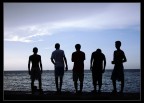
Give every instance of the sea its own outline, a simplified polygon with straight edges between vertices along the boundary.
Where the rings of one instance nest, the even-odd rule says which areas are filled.
[[[30,76],[28,73],[28,71],[4,71],[3,74],[4,74],[3,79],[3,90],[14,91],[31,91],[31,83]],[[140,69],[125,69],[124,72],[125,77],[124,92],[135,93],[140,93],[141,91],[141,73]],[[44,70],[42,74],[42,87],[43,91],[56,91],[55,80],[54,75],[54,71],[52,70]],[[102,83],[101,92],[112,92],[113,88],[112,82],[111,79],[112,70],[105,70],[104,74],[103,72]],[[74,85],[72,77],[72,71],[70,70],[64,73],[62,88],[62,91],[66,91],[75,92]],[[92,74],[90,70],[86,70],[85,69],[84,74],[83,91],[86,92],[91,92],[93,89],[92,78]],[[116,83],[117,87],[117,91],[120,91],[120,83],[118,80]],[[38,80],[37,80],[34,82],[35,86],[38,86]],[[79,80],[78,82],[78,90],[79,88]]]

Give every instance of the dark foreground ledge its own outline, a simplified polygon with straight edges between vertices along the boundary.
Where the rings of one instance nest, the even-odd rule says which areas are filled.
[[[110,92],[92,93],[94,92],[84,92],[77,94],[73,92],[65,91],[60,92],[62,93],[57,93],[54,91],[45,91],[41,94],[36,93],[32,95],[30,91],[4,91],[3,95],[4,95],[3,99],[4,101],[7,100],[141,100],[140,95],[140,93],[127,93],[119,94],[121,93],[114,94]]]

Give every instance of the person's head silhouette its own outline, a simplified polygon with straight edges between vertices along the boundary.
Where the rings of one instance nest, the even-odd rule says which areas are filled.
[[[97,49],[96,51],[97,53],[101,53],[102,52],[101,49]]]
[[[55,46],[56,49],[59,49],[60,48],[60,44],[58,43],[56,43]]]
[[[37,46],[36,48],[35,46],[33,49],[34,54],[37,54],[38,50]]]
[[[81,45],[80,44],[76,44],[75,47],[78,52],[81,48]]]
[[[115,47],[118,49],[120,49],[121,43],[120,41],[116,41],[115,43]]]

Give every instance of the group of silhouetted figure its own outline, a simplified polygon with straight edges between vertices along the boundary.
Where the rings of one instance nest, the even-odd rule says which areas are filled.
[[[102,80],[102,75],[105,71],[106,64],[106,60],[105,56],[102,52],[102,50],[98,48],[97,50],[92,53],[90,63],[90,69],[92,72],[92,77],[94,89],[93,92],[97,92],[99,93],[101,92]],[[124,52],[120,49],[121,45],[121,43],[120,41],[116,41],[115,44],[116,49],[113,54],[113,59],[112,64],[114,64],[114,68],[112,72],[111,78],[113,85],[113,93],[117,93],[116,84],[116,80],[120,81],[121,83],[121,90],[118,92],[123,93],[124,85],[124,71],[123,62],[126,62],[127,60]],[[63,80],[64,72],[64,70],[68,71],[67,59],[66,59],[64,51],[60,49],[60,44],[56,42],[55,47],[56,50],[53,51],[51,55],[51,61],[54,65],[54,71],[55,79],[56,89],[58,93],[61,92]],[[80,44],[76,44],[75,47],[76,51],[72,53],[71,60],[73,63],[74,61],[73,70],[73,77],[74,85],[76,93],[81,93],[83,88],[84,74],[84,66],[85,54],[84,52],[79,49],[81,49],[81,45]],[[33,51],[34,54],[29,56],[28,68],[29,74],[31,78],[31,89],[33,94],[35,90],[34,81],[37,80],[39,81],[39,91],[42,92],[42,85],[41,76],[43,69],[42,67],[41,56],[37,54],[38,50],[38,48],[34,46]],[[78,90],[78,79],[80,82],[80,90]],[[97,90],[97,83],[99,87],[98,92]],[[32,63],[32,65],[30,68],[30,63]]]

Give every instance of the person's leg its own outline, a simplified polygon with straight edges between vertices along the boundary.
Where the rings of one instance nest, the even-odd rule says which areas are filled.
[[[77,73],[73,71],[73,77],[74,87],[76,91],[77,94],[78,91],[78,89],[77,85],[78,77]]]
[[[60,93],[61,91],[63,81],[63,77],[61,75],[60,80]]]
[[[121,83],[121,88],[120,92],[123,93],[124,84],[124,80],[122,80]]]
[[[120,76],[121,84],[121,88],[120,93],[123,93],[124,85],[124,71],[123,68]]]
[[[116,87],[116,80],[112,80],[113,86],[113,90],[114,88],[113,92],[117,92]]]
[[[98,79],[98,78],[99,77],[95,76],[94,88],[94,92],[98,92],[97,91]]]
[[[59,90],[59,85],[58,80],[59,82],[58,78],[59,80],[60,70],[59,72],[59,67],[55,67],[55,81],[57,93]]]
[[[34,81],[36,80],[32,79],[31,82],[31,90],[33,94],[34,92]]]
[[[101,92],[101,88],[102,84],[100,83],[98,83],[99,87],[98,93],[99,92]]]
[[[83,86],[83,81],[80,81],[80,92],[82,92]]]
[[[60,83],[59,93],[60,92],[61,92],[63,80],[64,72],[64,67],[60,67],[59,70]]]
[[[98,80],[99,89],[98,92],[101,92],[102,80],[102,74],[100,74]]]
[[[77,85],[77,81],[74,81],[74,86],[77,94],[78,90],[77,87],[78,89]]]
[[[79,74],[80,86],[80,92],[82,92],[83,86],[84,74],[85,73],[81,73]]]
[[[93,69],[92,74],[93,85],[94,89],[93,92],[96,92],[96,88],[97,84],[96,86],[97,82],[97,71],[96,73],[95,69]]]
[[[58,77],[55,77],[55,78],[56,90],[58,91],[59,90],[58,87]]]
[[[34,79],[32,79],[31,84],[31,89],[34,85]]]
[[[96,91],[96,81],[93,81],[94,91]]]
[[[41,90],[42,89],[42,85],[41,78],[38,79],[39,83],[39,89]]]
[[[39,93],[42,94],[43,94],[42,85],[42,83],[41,78],[38,79],[39,83]]]
[[[94,90],[93,90],[95,93],[96,89],[96,80],[93,76],[93,84]]]

